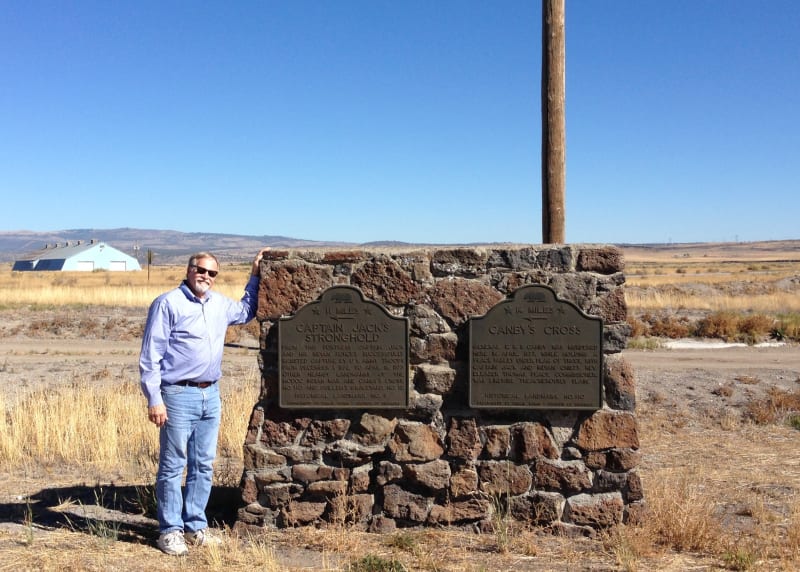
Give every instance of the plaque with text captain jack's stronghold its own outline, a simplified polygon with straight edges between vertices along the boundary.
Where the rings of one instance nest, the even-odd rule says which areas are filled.
[[[409,400],[408,322],[407,318],[392,316],[384,306],[365,299],[358,288],[343,285],[330,287],[320,295],[319,299],[302,307],[291,317],[281,318],[278,325],[279,351],[279,406],[286,408],[407,408]]]
[[[602,319],[587,315],[571,302],[559,299],[551,288],[543,285],[532,285],[519,288],[507,299],[498,303],[483,316],[469,320],[469,405],[474,408],[509,408],[594,410],[602,407],[602,340],[603,326]]]

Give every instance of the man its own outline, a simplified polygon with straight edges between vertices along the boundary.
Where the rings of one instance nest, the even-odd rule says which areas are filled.
[[[219,544],[221,540],[209,533],[205,510],[210,495],[221,408],[218,382],[220,378],[225,335],[229,325],[246,323],[255,316],[258,300],[258,266],[268,248],[264,248],[256,255],[243,297],[238,303],[211,290],[219,271],[219,263],[214,255],[203,251],[190,257],[184,281],[176,288],[157,297],[150,306],[143,338],[139,364],[142,390],[147,399],[149,420],[160,428],[160,450],[156,486],[157,509],[160,533],[157,546],[168,555],[185,555],[188,551],[186,542],[196,545]],[[186,468],[185,500],[181,493],[182,475]]]

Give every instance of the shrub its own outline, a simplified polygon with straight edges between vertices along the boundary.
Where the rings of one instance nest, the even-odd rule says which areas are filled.
[[[677,317],[667,314],[661,314],[649,317],[650,335],[675,339],[687,337],[692,334],[693,328],[687,317]]]
[[[754,423],[763,425],[773,423],[786,421],[791,426],[796,427],[795,415],[800,411],[800,389],[793,392],[786,391],[775,387],[771,387],[763,399],[749,403],[744,412],[745,418],[752,420]]]
[[[649,331],[650,329],[648,324],[641,320],[637,318],[632,316],[628,316],[627,320],[626,320],[631,329],[630,332],[630,337],[633,338],[648,336],[650,332]]]
[[[712,313],[698,321],[695,334],[701,337],[721,338],[726,341],[740,341],[752,344],[766,338],[775,331],[775,319],[762,314],[742,315],[728,311],[721,311]]]
[[[715,504],[709,493],[712,487],[692,476],[681,474],[667,474],[654,477],[648,489],[649,516],[644,525],[649,531],[650,536],[659,543],[679,551],[717,550],[722,544],[722,527],[718,516],[715,512]]]
[[[781,340],[789,339],[794,340],[800,340],[800,314],[792,313],[788,314],[779,314],[777,318],[777,322],[772,329],[771,332],[772,337]]]
[[[743,546],[734,546],[724,552],[723,557],[727,569],[735,571],[746,571],[752,569],[757,559],[751,550]]]
[[[760,314],[753,314],[755,315],[746,316],[740,319],[738,325],[738,338],[748,343],[753,343],[768,337],[774,326],[774,320],[767,316]]]
[[[738,316],[732,312],[724,311],[721,311],[712,313],[698,321],[696,329],[697,336],[701,337],[720,338],[727,341],[735,338],[738,332]]]
[[[626,346],[628,349],[649,350],[654,350],[662,348],[663,346],[662,342],[656,338],[639,336],[629,338]]]
[[[349,572],[404,572],[406,569],[404,565],[395,559],[388,560],[379,556],[371,554],[367,554],[361,558],[352,562],[346,569]]]

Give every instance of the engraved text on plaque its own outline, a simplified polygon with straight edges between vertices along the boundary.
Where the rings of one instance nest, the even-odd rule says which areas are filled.
[[[469,323],[469,405],[475,408],[598,409],[602,406],[602,319],[585,314],[571,302],[558,299],[552,288],[540,284],[519,288],[509,298],[497,304],[482,317],[472,318]]]
[[[360,290],[350,286],[334,286],[323,292],[317,301],[309,303],[298,310],[294,316],[280,319],[279,325],[279,405],[286,408],[407,408],[409,397],[408,323],[406,318],[392,316],[385,307],[375,302],[365,300]]]

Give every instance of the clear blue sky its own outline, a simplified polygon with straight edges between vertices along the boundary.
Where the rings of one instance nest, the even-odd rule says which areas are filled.
[[[541,243],[541,2],[444,0],[84,1],[0,0],[0,231],[132,227],[364,242],[378,240],[451,243],[507,241]],[[567,0],[567,178],[566,241],[624,243],[800,239],[800,2],[792,0]]]

